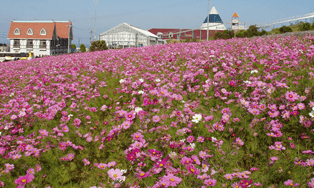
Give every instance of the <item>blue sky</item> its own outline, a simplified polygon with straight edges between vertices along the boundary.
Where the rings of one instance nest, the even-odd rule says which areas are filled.
[[[96,11],[96,36],[118,25],[123,22],[145,29],[158,28],[197,28],[201,26],[208,13],[208,0],[161,0],[157,1],[139,0],[78,0],[13,0],[2,0],[0,12],[0,43],[9,43],[7,36],[12,19],[19,20],[40,20],[73,21],[74,40],[71,42],[78,45],[79,41],[88,47],[90,39],[90,29],[94,30],[95,22],[95,9]],[[217,0],[210,0],[210,9],[215,6],[223,22],[230,22],[234,12],[238,13],[241,23],[245,23],[247,27],[254,24],[267,23],[279,19],[302,15],[307,13],[314,12],[314,0]],[[231,26],[226,25],[227,29]]]

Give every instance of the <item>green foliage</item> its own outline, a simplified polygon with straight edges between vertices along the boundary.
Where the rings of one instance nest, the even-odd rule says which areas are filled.
[[[233,30],[229,31],[230,30],[224,30],[223,33],[219,32],[215,33],[214,39],[216,40],[217,39],[230,39],[234,37],[234,32]]]
[[[93,41],[91,44],[91,45],[89,49],[90,52],[95,51],[100,51],[107,50],[108,48],[105,41],[103,40],[99,40],[97,41]]]
[[[86,52],[86,48],[84,44],[81,44],[80,47],[81,52]]]
[[[76,45],[75,44],[71,44],[71,48],[74,49],[76,49]]]
[[[280,29],[280,33],[292,32],[292,31],[291,27],[286,26],[282,26]]]
[[[299,31],[305,31],[312,30],[312,26],[313,27],[310,23],[305,23],[301,24],[297,27],[299,27]]]

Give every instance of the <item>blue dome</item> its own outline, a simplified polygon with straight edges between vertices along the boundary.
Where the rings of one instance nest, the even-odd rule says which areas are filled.
[[[218,14],[214,15],[215,14],[209,14],[209,23],[223,23],[223,22]],[[208,23],[208,17],[206,17],[205,21],[202,23]]]

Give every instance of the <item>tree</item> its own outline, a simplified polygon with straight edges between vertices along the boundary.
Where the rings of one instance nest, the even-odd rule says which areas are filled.
[[[74,49],[76,49],[76,45],[75,44],[71,44],[71,48]]]
[[[292,32],[292,28],[291,27],[283,26],[280,28],[280,33]]]
[[[86,48],[84,44],[81,44],[80,47],[81,52],[86,52]]]
[[[101,51],[106,50],[109,48],[106,46],[106,42],[103,40],[100,41],[99,39],[98,41],[94,41],[92,42],[90,47],[89,50],[90,52],[95,51]]]

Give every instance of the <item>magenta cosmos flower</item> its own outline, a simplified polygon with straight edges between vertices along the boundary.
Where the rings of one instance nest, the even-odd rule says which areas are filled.
[[[122,174],[123,176],[123,172],[119,169],[111,169],[107,172],[110,178],[115,181],[115,180],[119,179],[122,180],[123,179]]]
[[[126,120],[130,121],[134,119],[135,117],[136,116],[132,113],[129,113],[125,114],[125,116]]]
[[[299,99],[299,95],[296,93],[291,91],[287,91],[287,93],[285,95],[287,100],[291,101],[289,102],[294,102],[294,101]]]
[[[20,185],[21,185],[25,186],[26,184],[31,182],[34,178],[33,174],[26,174],[25,176],[21,176],[17,179],[15,180],[15,184]]]
[[[182,179],[173,175],[174,174],[168,174],[167,176],[165,175],[163,176],[162,181],[169,183],[171,186],[176,187],[178,183],[179,184],[182,180]]]

